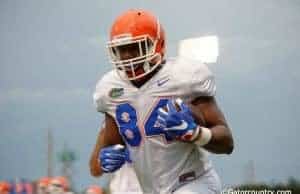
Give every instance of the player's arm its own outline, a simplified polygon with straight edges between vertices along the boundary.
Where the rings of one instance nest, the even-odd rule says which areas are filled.
[[[196,123],[203,123],[204,127],[208,128],[211,132],[211,137],[208,143],[202,147],[206,148],[209,151],[214,153],[221,154],[225,153],[228,154],[232,153],[234,147],[234,143],[231,131],[222,112],[218,106],[214,97],[199,97],[192,101],[192,105],[191,107]],[[200,130],[199,137],[201,137],[203,131]]]
[[[99,160],[99,156],[101,149],[106,147],[109,146],[119,144],[124,144],[122,139],[118,131],[118,127],[114,119],[110,115],[106,114],[105,115],[105,121],[98,135],[97,140],[90,158],[89,167],[90,165],[90,173],[94,176],[101,176],[103,172],[103,171],[101,167],[101,161]]]
[[[158,117],[157,122],[162,126],[164,131],[174,138],[181,141],[190,142],[205,148],[211,152],[220,154],[225,153],[230,154],[233,150],[233,140],[231,132],[222,113],[218,107],[214,97],[199,97],[192,101],[192,102],[189,106],[183,102],[180,98],[168,100],[166,107],[158,109]]]

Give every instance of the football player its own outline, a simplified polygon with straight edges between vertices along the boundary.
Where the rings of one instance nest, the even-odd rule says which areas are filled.
[[[0,194],[9,194],[11,191],[11,187],[10,183],[9,183],[5,181],[0,181]]]
[[[105,114],[105,121],[100,132],[90,160],[90,171],[93,176],[99,176],[105,173],[115,172],[127,161],[131,161],[144,194],[196,194],[221,193],[221,184],[219,178],[207,156],[207,151],[218,154],[228,154],[232,153],[234,145],[231,131],[215,99],[216,88],[214,76],[205,64],[183,58],[165,60],[165,50],[166,46],[164,29],[157,18],[147,11],[131,9],[122,14],[114,21],[110,33],[110,39],[107,46],[114,69],[103,76],[97,84],[94,99],[98,111]],[[117,144],[125,145],[125,148]]]
[[[92,185],[90,186],[86,189],[85,194],[104,194],[104,191],[101,189],[102,188],[96,185]]]
[[[70,187],[68,179],[64,177],[60,176],[52,178],[51,177],[51,181],[50,179],[48,190],[50,194],[64,194],[69,192]]]
[[[50,182],[50,178],[48,177],[44,177],[40,178],[37,182],[37,194],[48,194],[48,187]]]

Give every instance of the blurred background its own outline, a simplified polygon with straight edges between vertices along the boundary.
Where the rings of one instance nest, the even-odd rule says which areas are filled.
[[[92,97],[96,82],[106,72],[112,68],[107,59],[105,45],[111,24],[116,16],[129,8],[141,8],[149,10],[159,17],[166,31],[167,37],[167,53],[168,57],[176,55],[178,41],[185,38],[197,36],[214,35],[219,36],[220,52],[218,62],[211,67],[217,78],[217,99],[232,129],[235,141],[235,149],[232,155],[228,156],[215,155],[211,157],[225,185],[237,185],[246,183],[263,182],[268,183],[286,181],[289,177],[300,178],[299,126],[300,104],[300,68],[299,64],[300,58],[300,1],[292,0],[283,1],[273,0],[249,0],[245,1],[235,0],[151,1],[141,0],[117,1],[91,0],[87,1],[75,0],[53,0],[49,1],[29,0],[0,0],[0,165],[0,180],[12,180],[16,178],[35,180],[48,174],[48,157],[50,152],[50,161],[53,175],[59,175],[64,172],[70,173],[74,187],[79,190],[90,184],[99,184],[103,186],[107,185],[107,177],[96,179],[89,174],[88,161],[100,125],[103,118],[94,108]]]

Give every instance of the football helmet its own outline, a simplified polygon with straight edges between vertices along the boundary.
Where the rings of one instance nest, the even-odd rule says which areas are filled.
[[[165,35],[164,30],[158,19],[150,13],[144,10],[139,10],[131,9],[120,15],[114,22],[111,28],[110,35],[110,41],[108,41],[107,46],[110,56],[111,61],[114,65],[119,75],[122,79],[131,80],[135,80],[140,78],[148,74],[157,68],[161,63],[165,54]],[[128,58],[122,57],[122,48],[127,48],[125,47],[137,50],[137,54]],[[139,68],[139,71],[136,70]]]
[[[11,186],[8,182],[4,181],[0,181],[0,193],[3,194],[1,193],[5,194],[8,193],[6,194],[10,193],[11,189]]]
[[[101,189],[102,188],[96,185],[92,185],[88,187],[85,193],[86,194],[104,194],[103,190]]]
[[[49,193],[54,194],[63,194],[63,193],[68,191],[70,186],[69,183],[68,179],[64,177],[58,176],[60,177],[55,177],[50,180],[49,189]]]
[[[50,182],[50,178],[48,177],[43,177],[39,179],[37,183],[37,193],[40,194],[46,194],[48,191],[48,187]]]

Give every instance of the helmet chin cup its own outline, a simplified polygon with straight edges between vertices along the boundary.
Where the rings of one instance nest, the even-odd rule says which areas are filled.
[[[145,61],[143,66],[144,72],[146,72],[150,71],[151,66],[150,65],[149,61]]]

